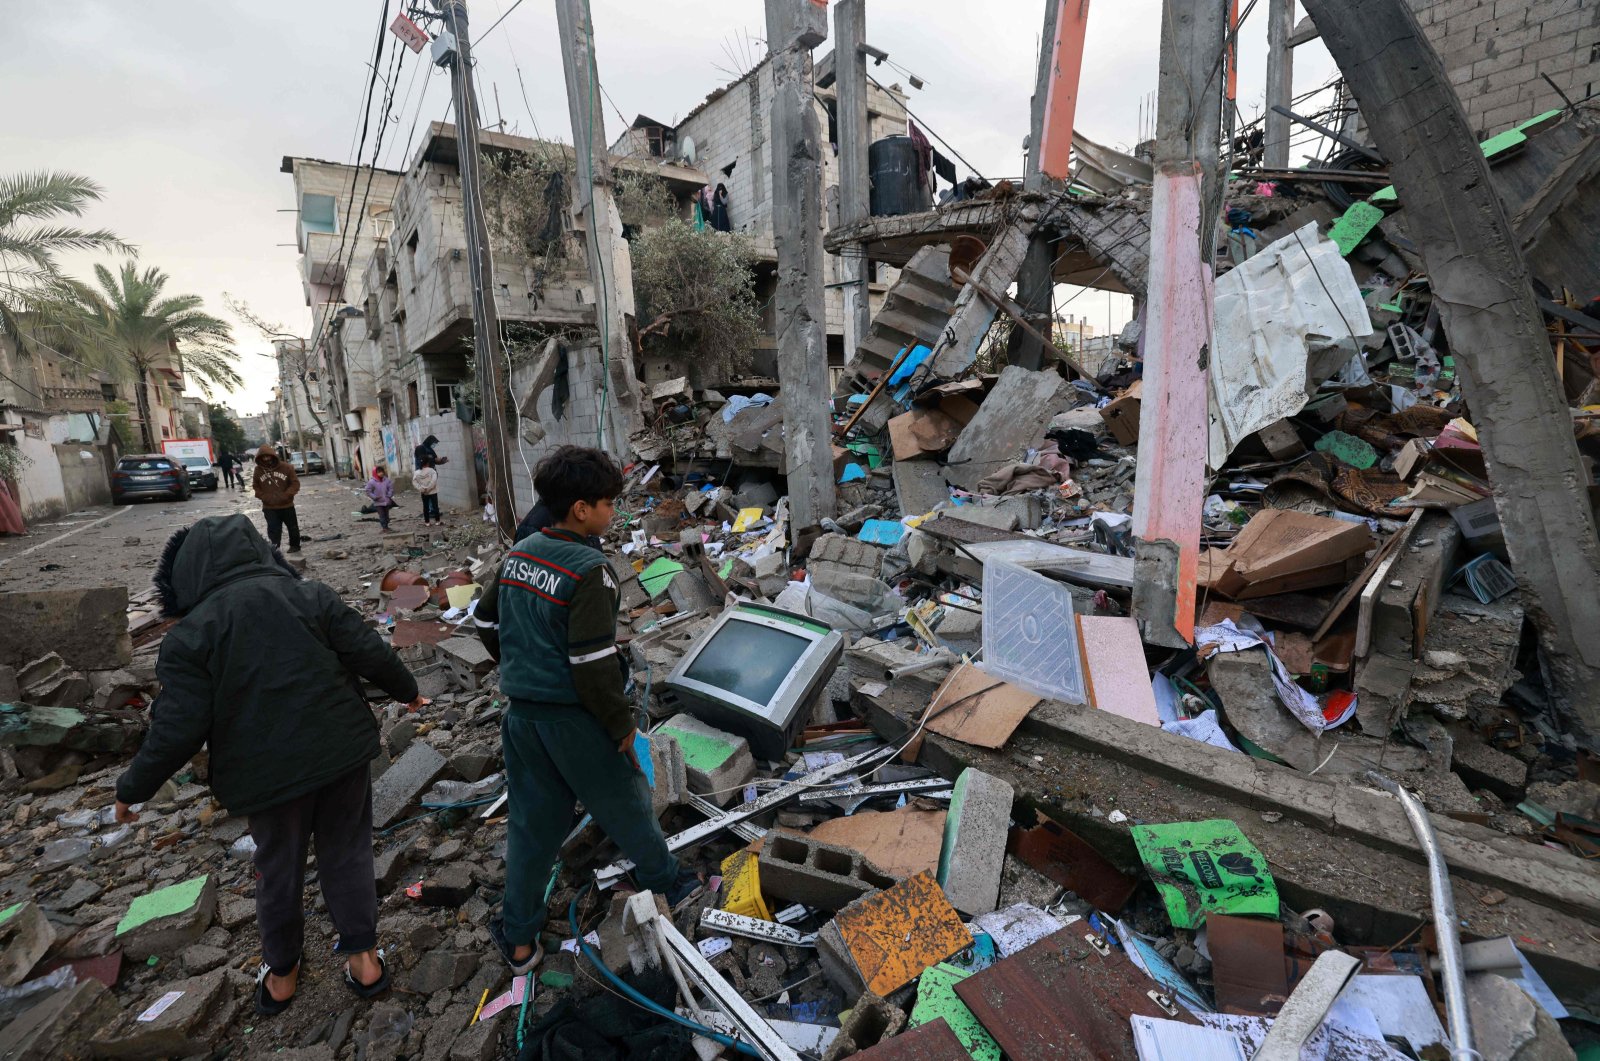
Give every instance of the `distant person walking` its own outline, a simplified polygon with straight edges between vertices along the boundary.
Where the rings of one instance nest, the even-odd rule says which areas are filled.
[[[432,523],[442,525],[438,494],[438,473],[432,458],[426,458],[413,475],[412,483],[421,496],[423,523],[426,527]]]
[[[258,452],[251,486],[262,504],[268,537],[274,549],[280,546],[284,529],[288,528],[289,542],[288,553],[300,553],[301,540],[294,500],[300,488],[298,477],[289,461],[281,459],[272,445],[263,445]]]
[[[231,815],[247,817],[257,874],[254,893],[262,959],[254,999],[257,1014],[274,1015],[288,1008],[296,992],[305,950],[303,904],[307,851],[315,843],[318,882],[337,935],[333,953],[345,957],[342,984],[361,1000],[388,990],[391,976],[378,945],[370,764],[381,748],[378,720],[360,690],[363,678],[415,710],[427,704],[414,679],[389,645],[330,586],[304,579],[269,548],[248,517],[207,517],[176,533],[165,548],[154,579],[164,616],[177,619],[162,641],[155,669],[161,687],[145,740],[115,787],[117,822],[138,822],[137,804],[147,801],[204,746],[209,750],[209,783],[216,799]]]
[[[389,526],[390,511],[394,505],[393,495],[394,489],[394,482],[387,477],[384,466],[376,465],[365,485],[365,494],[371,501],[377,513],[381,532],[388,532]]]
[[[224,485],[230,488],[242,487],[242,480],[239,473],[240,463],[236,457],[229,452],[223,451],[220,456],[218,463],[223,473]]]

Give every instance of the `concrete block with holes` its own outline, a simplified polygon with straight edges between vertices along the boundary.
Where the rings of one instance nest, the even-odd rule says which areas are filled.
[[[738,791],[754,776],[755,764],[746,739],[715,728],[688,714],[679,714],[662,724],[651,736],[671,737],[681,750],[690,789],[720,806],[744,802]]]
[[[879,870],[857,852],[850,849],[820,842],[807,836],[785,833],[771,833],[765,840],[760,857],[762,891],[767,895],[827,910],[838,910],[864,895],[893,886],[898,879]]]

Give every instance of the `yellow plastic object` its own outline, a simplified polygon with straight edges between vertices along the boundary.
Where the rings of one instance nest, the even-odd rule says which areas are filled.
[[[722,909],[729,912],[770,921],[775,920],[761,893],[759,883],[759,860],[755,854],[747,850],[739,850],[728,856],[721,864],[722,883],[721,888],[723,894]]]
[[[470,583],[465,585],[448,587],[445,592],[451,608],[460,609],[468,606],[482,587],[476,583]]]
[[[758,507],[740,509],[732,526],[733,533],[742,533],[749,530],[753,525],[761,520],[763,516],[763,509]]]

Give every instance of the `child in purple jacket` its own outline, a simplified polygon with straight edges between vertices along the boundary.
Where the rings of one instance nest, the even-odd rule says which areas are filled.
[[[381,532],[387,532],[389,528],[389,518],[390,510],[394,505],[393,497],[394,487],[393,481],[386,476],[385,468],[380,464],[373,468],[371,477],[365,485],[365,494],[371,501],[378,514]]]

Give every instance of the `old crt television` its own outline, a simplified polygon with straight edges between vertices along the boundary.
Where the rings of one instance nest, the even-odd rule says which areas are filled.
[[[662,698],[668,707],[684,711],[713,726],[747,739],[755,757],[771,761],[778,760],[795,744],[808,719],[810,706],[822,691],[843,655],[844,636],[810,617],[756,603],[742,602],[724,611],[705,633],[695,641],[663,683]]]

